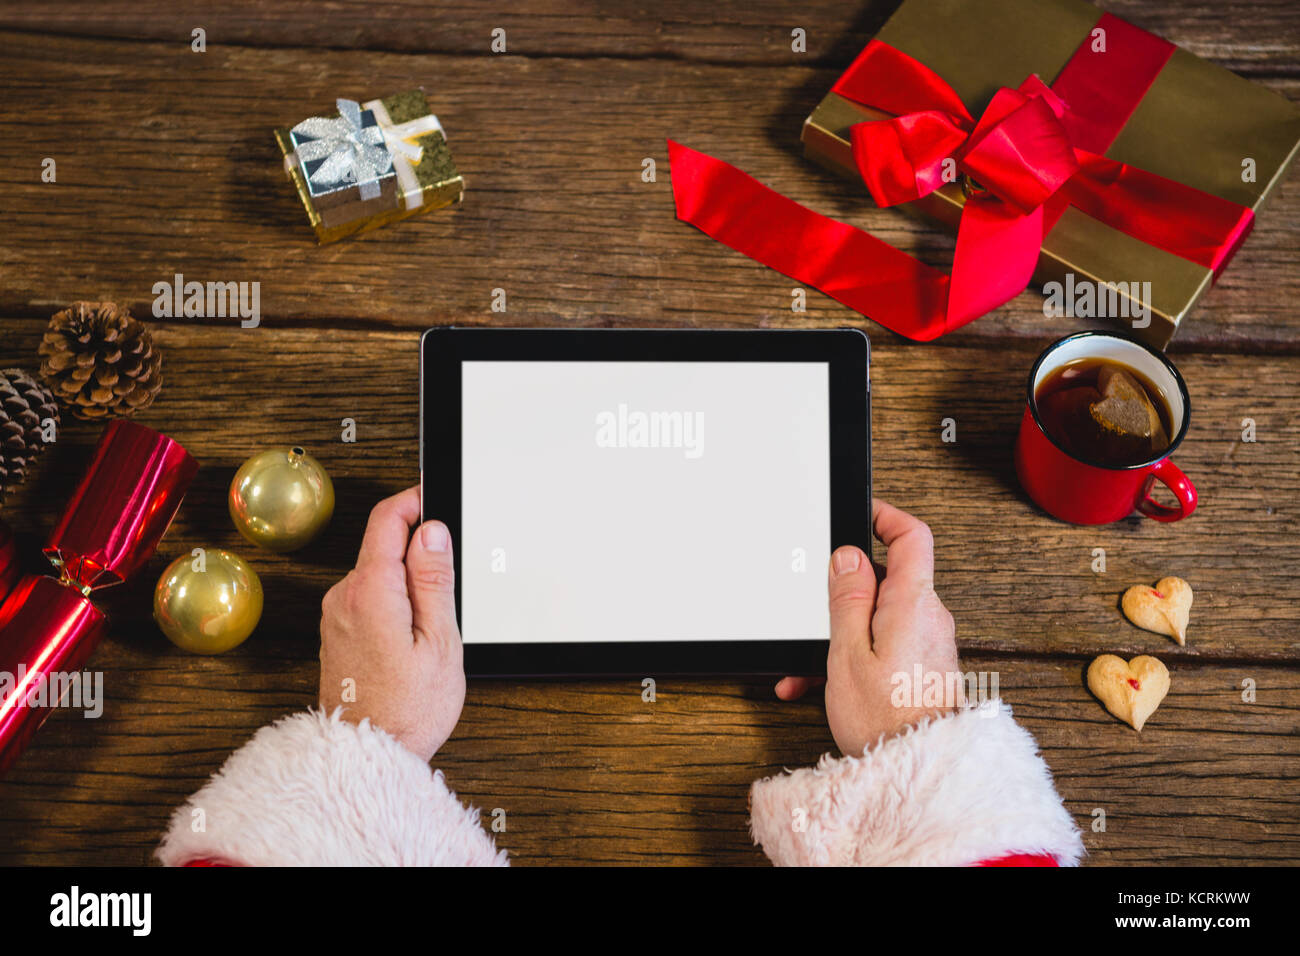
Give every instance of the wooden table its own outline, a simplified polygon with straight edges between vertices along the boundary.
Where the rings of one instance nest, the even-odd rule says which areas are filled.
[[[669,135],[735,162],[785,194],[940,263],[953,245],[939,230],[888,210],[800,157],[800,121],[896,3],[752,0],[703,8],[686,0],[598,5],[527,0],[505,6],[230,2],[195,6],[77,0],[50,10],[10,1],[1,7],[3,234],[0,238],[0,365],[30,367],[47,317],[73,299],[116,299],[147,320],[158,280],[260,281],[263,324],[254,330],[223,319],[155,321],[166,386],[141,420],[183,442],[204,465],[160,553],[141,578],[106,599],[115,624],[91,664],[105,672],[107,707],[98,721],[60,711],[0,786],[0,863],[146,864],[170,812],[262,724],[315,701],[319,598],[350,565],[370,506],[416,480],[416,347],[418,331],[434,323],[584,326],[769,327],[865,325],[873,336],[876,493],[930,522],[936,533],[937,589],[954,614],[966,667],[999,672],[1002,693],[1039,741],[1095,864],[1300,862],[1300,526],[1300,369],[1294,309],[1300,294],[1300,188],[1285,183],[1233,266],[1169,348],[1190,383],[1196,415],[1177,460],[1201,490],[1199,512],[1178,526],[1134,518],[1103,528],[1071,527],[1045,517],[1018,490],[1010,460],[1026,369],[1040,348],[1078,323],[1044,317],[1036,290],[932,346],[907,343],[810,290],[806,315],[791,314],[791,283],[674,220],[664,140]],[[755,777],[810,763],[832,746],[819,697],[782,705],[765,682],[663,680],[655,704],[642,702],[640,682],[474,682],[458,730],[436,761],[462,796],[509,819],[500,841],[517,863],[763,863],[747,834],[746,790]],[[362,99],[423,84],[469,184],[463,205],[330,247],[316,248],[269,134],[346,96]],[[149,619],[150,588],[167,560],[198,545],[233,547],[254,562],[269,597],[259,631],[236,651],[213,659],[172,648]],[[1294,99],[1300,98],[1300,8],[1283,0],[1122,2],[1102,6]],[[236,465],[260,447],[304,443],[334,474],[338,514],[320,542],[288,557],[256,551],[237,536],[226,515],[225,492]],[[1141,736],[1107,715],[1083,686],[1085,664],[1098,652],[1157,653],[1172,670],[1173,690]],[[2,513],[30,546],[52,525],[100,429],[72,422]],[[1116,608],[1126,586],[1181,574],[1197,591],[1187,648],[1128,625]],[[341,419],[357,421],[358,442],[340,442]],[[57,183],[40,181],[42,158],[57,160]],[[507,54],[489,52],[493,29],[506,30]],[[957,442],[940,441],[942,418],[956,419]],[[807,53],[791,52],[793,28],[807,30]],[[507,290],[507,314],[489,309],[496,288]],[[641,181],[645,157],[658,161],[657,182]],[[206,53],[191,51],[193,28],[206,30]],[[1255,420],[1257,441],[1242,442],[1242,419]],[[1095,548],[1106,549],[1106,573],[1092,571]]]

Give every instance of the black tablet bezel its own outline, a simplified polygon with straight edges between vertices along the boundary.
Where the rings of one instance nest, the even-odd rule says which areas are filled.
[[[452,328],[431,328],[422,336],[420,353],[420,467],[423,516],[443,520],[451,531],[455,556],[457,616],[461,603],[459,542],[461,538],[461,363],[467,361],[592,361],[825,362],[829,371],[831,548],[853,543],[870,554],[872,534],[871,507],[869,341],[861,330],[661,330]],[[712,675],[776,676],[825,674],[828,640],[811,639],[585,643],[465,644],[465,672],[471,676],[508,677]],[[456,449],[454,461],[442,460],[429,469],[431,450]]]

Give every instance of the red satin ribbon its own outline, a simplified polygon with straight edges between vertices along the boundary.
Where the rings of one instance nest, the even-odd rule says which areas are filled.
[[[1077,147],[1101,154],[1109,148],[1175,50],[1174,45],[1111,14],[1105,13],[1059,74],[1052,86],[1054,92],[1067,104],[1069,111],[1064,121],[1072,141]]]
[[[1043,238],[1070,204],[1129,235],[1220,272],[1249,232],[1254,216],[1248,208],[1100,155],[1119,132],[1171,54],[1173,46],[1108,14],[1099,21],[1109,52],[1103,66],[1087,38],[1051,89],[1031,75],[1017,90],[999,89],[977,122],[945,80],[914,59],[880,41],[872,41],[832,89],[837,95],[895,115],[886,121],[855,123],[850,132],[855,162],[873,198],[882,207],[915,200],[948,183],[956,170],[981,187],[963,206],[951,277],[851,226],[820,215],[772,191],[729,164],[668,141],[677,216],[734,249],[823,292],[890,329],[917,340],[929,341],[1005,303],[1029,285]]]

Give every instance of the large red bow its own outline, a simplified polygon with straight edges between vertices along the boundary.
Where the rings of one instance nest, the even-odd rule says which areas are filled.
[[[883,207],[915,200],[955,180],[958,171],[974,179],[990,193],[1028,215],[1039,207],[1080,169],[1068,135],[1060,120],[1066,107],[1037,77],[1029,77],[1018,91],[1003,87],[997,92],[977,124],[943,81],[914,59],[885,44],[871,44],[863,58],[868,65],[886,64],[864,73],[895,72],[902,63],[936,85],[934,100],[942,105],[909,112],[884,121],[856,123],[850,131],[855,162],[876,203]]]
[[[1248,233],[1254,217],[1250,209],[1082,148],[1080,141],[1103,150],[1129,115],[1115,103],[1134,107],[1164,61],[1145,63],[1143,77],[1133,79],[1127,96],[1096,105],[1097,80],[1077,53],[1053,89],[1031,75],[1018,89],[1000,88],[977,123],[948,84],[922,63],[886,44],[873,40],[832,90],[843,97],[893,115],[890,119],[855,124],[850,132],[855,163],[874,199],[882,207],[915,200],[963,174],[968,187],[950,277],[868,234],[799,206],[725,163],[669,141],[677,215],[723,243],[824,292],[891,329],[917,340],[931,340],[1005,303],[1029,285],[1044,237],[1069,205],[1146,242],[1220,272]],[[1128,32],[1131,43],[1164,42],[1111,17]],[[1065,101],[1064,90],[1074,95],[1082,110]]]
[[[911,336],[927,341],[982,315],[1020,293],[1031,280],[1045,230],[1043,204],[1079,171],[1079,162],[1061,120],[1066,106],[1036,77],[1029,77],[1019,90],[999,89],[977,123],[949,85],[918,61],[888,45],[873,41],[833,91],[860,102],[861,90],[883,90],[885,101],[872,104],[899,115],[884,121],[855,123],[850,132],[855,163],[875,201],[883,207],[916,200],[962,175],[976,182],[982,193],[969,196],[959,226],[953,269],[942,314],[934,310]],[[912,104],[913,110],[902,110],[902,103]]]

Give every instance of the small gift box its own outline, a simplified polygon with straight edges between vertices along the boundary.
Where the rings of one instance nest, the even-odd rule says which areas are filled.
[[[1063,190],[1019,204],[1042,202],[1044,231],[1033,280],[1049,290],[1072,317],[1072,290],[1091,286],[1098,299],[1105,295],[1137,336],[1162,349],[1241,244],[1257,212],[1283,177],[1300,144],[1300,111],[1287,100],[1079,0],[906,0],[806,121],[801,135],[807,156],[880,192],[900,194],[897,200],[956,227],[968,198],[984,189],[972,170],[978,159],[993,175],[1011,179],[998,194],[1016,201],[1016,178],[1039,188],[1054,157],[1030,156],[1025,169],[1009,168],[1025,160],[1014,129],[1029,111],[982,137],[989,112],[1003,117],[1027,95],[1049,104],[1067,133]],[[919,153],[918,126],[931,129],[926,147],[947,148],[956,161],[936,190],[940,167],[872,168],[891,149],[911,162]],[[944,112],[961,112],[955,136],[941,117]],[[999,108],[1007,87],[1023,97]],[[953,93],[961,103],[934,109]],[[908,67],[901,71],[878,67],[886,61]],[[898,116],[911,128],[882,123]],[[1037,129],[1056,128],[1049,116]]]
[[[324,244],[460,201],[465,185],[452,157],[440,122],[430,111],[423,92],[415,90],[360,104],[346,99],[337,100],[338,115],[327,117],[311,117],[292,127],[274,131],[289,176],[295,186],[320,244]]]

